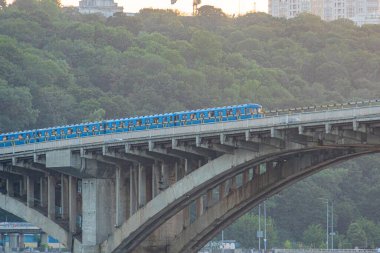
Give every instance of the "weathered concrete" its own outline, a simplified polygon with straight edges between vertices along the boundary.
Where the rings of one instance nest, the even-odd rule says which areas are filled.
[[[99,244],[106,239],[108,235],[112,232],[114,225],[114,219],[112,219],[115,209],[113,205],[115,197],[114,187],[111,179],[100,179],[93,178],[89,179],[83,179],[82,185],[83,203],[83,227],[82,246],[84,252],[92,253],[99,252]]]
[[[39,212],[27,206],[23,203],[13,198],[6,195],[0,194],[0,204],[1,208],[39,227],[44,231],[60,241],[62,244],[67,245],[69,237],[67,231],[66,231],[52,220],[48,218]]]
[[[341,162],[359,156],[367,154],[371,152],[362,152],[351,154],[342,153],[337,152],[336,155],[332,154],[322,161],[314,165],[298,163],[298,165],[285,168],[287,171],[288,176],[284,177],[283,171],[278,168],[273,169],[263,174],[248,182],[241,187],[231,192],[223,199],[208,209],[208,210],[186,229],[176,236],[169,246],[169,250],[161,252],[170,253],[186,253],[197,252],[205,244],[215,236],[218,232],[232,223],[247,211],[251,210],[257,204],[280,191],[284,188],[333,164]],[[311,160],[309,159],[301,159],[304,160]]]

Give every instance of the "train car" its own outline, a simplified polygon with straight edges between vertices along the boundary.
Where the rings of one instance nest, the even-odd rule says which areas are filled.
[[[79,138],[100,135],[133,131],[138,131],[150,129],[155,129],[171,127],[178,127],[191,125],[204,124],[251,119],[255,119],[264,117],[264,112],[261,105],[257,104],[244,104],[240,105],[230,106],[202,109],[144,116],[111,120],[107,120],[99,122],[90,122],[79,124],[62,126],[56,127],[17,132],[6,133],[0,134],[0,147],[7,147],[17,145],[29,144],[75,138]]]

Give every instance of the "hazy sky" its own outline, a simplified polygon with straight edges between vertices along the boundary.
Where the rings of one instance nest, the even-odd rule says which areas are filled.
[[[193,0],[178,0],[175,5],[171,5],[169,0],[115,0],[115,2],[124,7],[124,12],[138,12],[142,8],[162,8],[166,9],[171,8],[178,9],[183,12],[190,13],[192,12],[192,4]],[[231,14],[239,14],[239,5],[240,7],[240,13],[243,14],[249,11],[253,11],[254,2],[256,2],[256,7],[258,11],[267,12],[268,0],[202,0],[202,5],[212,5],[216,7],[222,8],[224,12]],[[79,1],[80,0],[61,0],[62,4],[67,5],[72,5],[77,6]]]

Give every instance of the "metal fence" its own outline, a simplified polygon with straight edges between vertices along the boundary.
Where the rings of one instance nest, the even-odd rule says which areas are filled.
[[[373,253],[380,252],[379,250],[373,249],[328,249],[330,250],[324,249],[276,249],[272,252],[277,253]]]

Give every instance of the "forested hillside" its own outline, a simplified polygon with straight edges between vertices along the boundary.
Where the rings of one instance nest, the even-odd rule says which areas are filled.
[[[201,7],[199,17],[184,17],[170,11],[144,10],[134,17],[126,16],[121,14],[107,19],[98,15],[81,15],[75,9],[58,7],[55,0],[18,0],[10,6],[0,9],[0,128],[3,132],[110,118],[118,118],[130,116],[249,102],[257,102],[269,108],[309,105],[366,99],[380,97],[380,25],[357,27],[350,21],[342,20],[327,23],[314,16],[303,15],[291,20],[273,18],[265,14],[250,14],[234,19],[228,17],[219,10],[208,6]],[[335,228],[342,247],[371,247],[380,246],[380,219],[378,214],[380,209],[380,165],[375,158],[358,160],[327,171],[302,182],[277,196],[268,203],[268,211],[273,220],[273,240],[269,239],[270,245],[279,247],[300,242],[308,246],[323,247],[325,237],[315,239],[318,233],[324,233],[325,206],[319,197],[334,199],[336,207]],[[235,223],[236,228],[252,223],[252,234],[257,217],[245,216],[249,221]],[[232,227],[226,235],[230,237],[236,237],[237,230]],[[249,239],[242,244],[256,243]],[[356,245],[364,240],[367,245]]]

